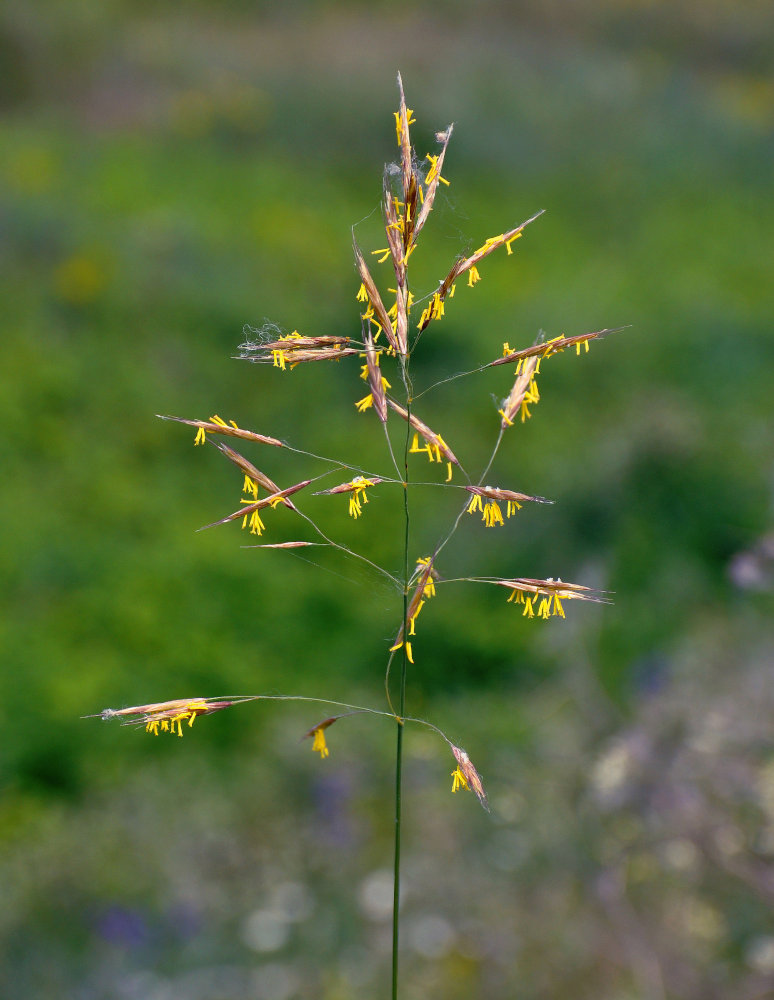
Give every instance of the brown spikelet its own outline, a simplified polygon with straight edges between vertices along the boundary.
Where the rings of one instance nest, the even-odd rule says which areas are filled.
[[[350,341],[349,337],[343,336],[325,335],[312,337],[295,334],[273,340],[265,341],[259,344],[243,344],[241,349],[246,351],[283,349],[292,351],[296,349],[317,348],[328,347],[333,348],[346,346]]]
[[[413,594],[407,606],[406,619],[411,625],[419,613],[423,601],[434,594],[433,582],[441,578],[433,565],[433,557],[429,557],[422,565]],[[403,641],[404,635],[404,624],[402,623],[395,638],[392,648],[399,648]]]
[[[222,453],[246,475],[265,488],[269,494],[275,494],[281,492],[280,488],[267,476],[259,470],[243,456],[225,444],[221,442],[216,445]],[[290,509],[295,509],[293,502],[286,498],[282,498],[282,503]]]
[[[355,348],[338,349],[334,348],[320,348],[316,349],[301,350],[297,349],[290,352],[284,352],[288,355],[286,359],[291,368],[298,364],[313,362],[332,361],[339,361],[342,357],[347,356],[355,355],[360,352]]]
[[[315,725],[306,732],[301,738],[301,740],[314,737],[315,733],[319,730],[325,730],[338,720],[342,716],[338,715],[336,716],[328,717]]]
[[[457,458],[441,436],[435,432],[426,424],[413,414],[409,415],[406,409],[388,397],[387,402],[390,408],[405,420],[409,421],[413,429],[417,431],[432,448],[438,448],[447,460],[459,466]]]
[[[104,709],[99,716],[106,721],[111,719],[167,711],[178,711],[193,703],[207,702],[207,699],[195,698],[173,700],[157,703],[152,703],[118,709]]]
[[[240,345],[239,359],[246,360],[255,363],[269,363],[284,370],[288,365],[292,370],[297,364],[331,360],[337,361],[344,357],[358,353],[357,349],[347,346],[350,342],[350,337],[326,335],[313,337],[299,335],[297,331],[272,339],[261,337],[255,341],[247,341]]]
[[[343,357],[359,354],[358,348],[345,348],[325,347],[310,349],[290,348],[285,347],[271,349],[280,351],[286,363],[292,368],[299,364],[313,362],[332,361],[340,361]],[[275,361],[271,358],[257,358],[253,360]]]
[[[392,348],[399,354],[399,347],[391,322],[374,281],[369,271],[362,254],[353,236],[353,247],[355,255],[356,264],[362,284],[365,288],[370,303],[377,321],[381,325]]]
[[[452,750],[458,765],[469,787],[476,795],[483,808],[489,812],[489,807],[487,797],[479,774],[465,751],[457,747],[452,744]]]
[[[256,700],[257,695],[231,698],[197,698],[178,699],[155,703],[151,703],[119,709],[104,709],[98,716],[107,722],[118,717],[125,725],[146,724],[150,721],[159,722],[195,715],[207,715],[246,701]]]
[[[528,398],[530,388],[539,359],[533,356],[527,359],[521,368],[520,374],[516,378],[509,394],[504,401],[501,410],[501,427],[505,428],[512,425],[523,404]]]
[[[232,436],[278,447],[284,447],[283,441],[251,431],[240,428],[233,425],[221,424],[211,421],[193,420],[167,415],[157,415],[160,419],[174,421],[198,428],[208,433],[219,435]]]
[[[390,171],[386,169],[383,178],[383,200],[382,207],[385,226],[385,231],[393,263],[396,273],[405,272],[405,247],[404,243],[405,223],[405,216],[399,212],[399,202],[393,193],[390,181]]]
[[[407,245],[407,213],[405,202],[403,215],[399,213],[397,199],[393,196],[389,181],[389,172],[385,171],[383,186],[383,207],[386,235],[396,281],[395,334],[399,353],[404,356],[407,350],[408,328],[408,293],[406,277]]]
[[[543,596],[549,596],[556,595],[563,599],[578,599],[591,602],[608,604],[613,603],[602,595],[605,591],[598,591],[585,586],[566,582],[558,579],[513,578],[515,579],[496,579],[489,581],[512,591],[518,591],[528,594]]]
[[[436,165],[433,178],[424,190],[424,199],[414,226],[412,236],[412,245],[415,240],[423,227],[432,209],[436,193],[441,177],[441,172],[446,152],[453,130],[453,124],[450,124],[445,133],[440,133],[437,137],[442,144]]]
[[[356,477],[354,481],[349,481],[328,489],[316,492],[314,495],[330,495],[356,491],[362,489],[364,485],[369,487],[380,483],[385,480],[380,477]]]
[[[196,530],[202,531],[215,526],[226,523],[230,521],[250,515],[254,511],[262,509],[268,506],[274,506],[283,501],[283,499],[303,489],[310,484],[313,480],[306,480],[261,499],[251,504],[247,504],[238,510],[215,522],[206,525]]]
[[[569,347],[576,346],[622,331],[628,327],[606,328],[606,329],[568,337],[560,336],[522,350],[510,352],[489,363],[486,367],[491,367],[516,362],[530,357],[547,358],[562,352]]]
[[[507,502],[509,501],[517,503],[531,502],[544,503],[552,503],[554,502],[542,497],[532,496],[517,492],[489,486],[480,487],[476,486],[465,486],[464,489],[472,494],[477,495],[500,502]]]
[[[405,98],[401,76],[399,72],[397,78],[399,93],[399,142],[401,153],[401,175],[404,200],[410,188],[413,174],[408,111]]]
[[[382,423],[386,425],[387,417],[387,403],[382,374],[378,362],[378,355],[369,330],[365,335],[365,355],[369,384],[373,401],[373,407]]]

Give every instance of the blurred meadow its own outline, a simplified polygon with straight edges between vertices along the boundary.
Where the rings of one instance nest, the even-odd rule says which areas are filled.
[[[774,26],[769,3],[721,0],[433,3],[150,3],[8,0],[0,10],[1,576],[0,996],[86,1000],[346,1000],[388,993],[393,729],[387,721],[353,718],[330,732],[331,757],[322,762],[299,737],[321,717],[320,707],[257,703],[216,714],[174,741],[80,717],[103,709],[179,697],[268,692],[382,704],[385,655],[401,611],[394,594],[362,569],[331,556],[252,550],[236,524],[195,533],[234,508],[242,478],[211,448],[193,449],[193,431],[154,416],[223,417],[309,449],[378,467],[386,460],[377,420],[353,409],[362,391],[357,365],[301,366],[290,374],[234,360],[245,323],[310,334],[360,334],[350,227],[366,251],[377,247],[382,165],[395,157],[396,70],[402,71],[418,151],[434,150],[433,132],[455,122],[440,195],[415,266],[428,292],[457,254],[545,209],[510,255],[489,258],[474,289],[462,288],[414,358],[417,389],[536,339],[631,324],[578,358],[571,351],[548,364],[532,419],[509,434],[488,482],[555,499],[490,532],[469,518],[444,557],[441,573],[557,577],[615,591],[613,606],[571,605],[566,621],[530,622],[488,588],[447,588],[423,615],[408,692],[410,713],[429,718],[469,751],[487,784],[491,816],[468,795],[450,796],[449,752],[424,732],[406,733],[404,997],[638,1000],[774,998],[774,624],[772,237],[774,230]],[[434,391],[423,414],[465,460],[491,447],[511,369],[496,369]],[[397,516],[384,489],[355,523],[341,498],[310,498],[308,512],[391,567],[400,560]],[[280,484],[303,478],[308,465],[295,457],[249,453]],[[416,549],[430,549],[451,514],[442,502],[416,520]],[[293,522],[276,511],[266,541],[289,537]]]

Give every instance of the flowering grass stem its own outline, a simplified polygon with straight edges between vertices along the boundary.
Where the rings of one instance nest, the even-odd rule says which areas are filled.
[[[484,810],[489,808],[482,781],[468,754],[432,723],[406,715],[409,665],[415,664],[411,642],[422,607],[436,595],[435,583],[484,583],[508,590],[507,602],[521,617],[538,620],[565,616],[564,603],[574,600],[608,604],[605,592],[551,578],[462,576],[442,579],[436,562],[467,514],[478,513],[487,528],[501,528],[526,502],[551,503],[547,499],[514,489],[516,484],[483,485],[511,428],[526,421],[541,398],[537,383],[541,364],[573,347],[576,355],[588,353],[590,343],[618,330],[609,329],[548,339],[541,333],[531,346],[516,350],[503,343],[501,353],[473,370],[445,377],[415,395],[410,373],[411,356],[431,324],[435,333],[460,279],[464,294],[483,279],[478,267],[496,250],[512,256],[512,247],[540,212],[516,227],[489,238],[472,253],[459,255],[435,290],[415,301],[409,289],[408,264],[441,185],[450,183],[441,174],[453,126],[436,134],[440,152],[426,156],[430,168],[415,155],[409,135],[414,113],[407,107],[399,76],[400,106],[395,118],[399,162],[384,169],[382,209],[386,247],[371,252],[379,264],[391,261],[394,303],[387,308],[383,275],[373,272],[353,236],[353,249],[360,285],[356,298],[361,305],[361,339],[337,335],[303,336],[296,331],[286,335],[270,323],[240,346],[241,357],[285,373],[301,364],[361,359],[360,377],[370,390],[353,404],[358,413],[374,413],[382,426],[395,477],[372,473],[353,464],[305,450],[213,415],[207,420],[164,417],[196,429],[194,445],[222,435],[258,446],[269,464],[269,472],[221,441],[216,447],[244,475],[240,507],[207,527],[238,521],[258,537],[267,529],[261,517],[281,506],[301,519],[305,530],[289,539],[243,547],[296,551],[307,546],[329,547],[366,565],[402,596],[402,618],[387,658],[384,681],[387,710],[305,695],[282,694],[180,699],[102,712],[102,719],[118,718],[126,725],[140,725],[153,734],[167,733],[182,737],[198,718],[247,701],[290,701],[314,703],[342,710],[316,722],[301,738],[310,738],[322,761],[331,756],[325,737],[330,726],[350,715],[364,714],[391,719],[396,729],[395,752],[391,1000],[398,1000],[399,986],[402,788],[406,723],[427,727],[443,739],[454,757],[451,791],[473,791]],[[514,366],[508,393],[498,401],[498,429],[493,448],[475,483],[440,431],[434,415],[416,412],[416,400],[447,383],[505,365]],[[336,495],[347,501],[352,519],[366,515],[370,489],[382,484],[402,489],[403,529],[394,547],[402,552],[402,571],[393,572],[331,536],[298,505],[301,491],[339,472],[352,477],[312,495]],[[464,491],[465,502],[430,554],[412,560],[411,489],[435,485]],[[282,487],[272,465],[282,450],[327,465],[326,471]],[[410,478],[409,460],[421,455],[446,478],[443,482],[423,482],[423,477]],[[387,423],[405,420],[402,461],[396,452]],[[397,693],[391,691],[391,670],[400,652]],[[393,397],[388,377],[403,384],[399,400]],[[411,307],[424,303],[420,318],[411,315]],[[307,525],[320,541],[309,541]]]

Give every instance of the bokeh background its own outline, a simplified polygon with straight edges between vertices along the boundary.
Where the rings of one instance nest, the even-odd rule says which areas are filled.
[[[359,716],[330,729],[331,758],[321,762],[298,737],[327,712],[311,706],[255,703],[201,720],[182,741],[79,718],[102,709],[184,696],[275,691],[382,705],[384,660],[400,605],[373,575],[316,549],[310,563],[283,552],[249,550],[236,524],[197,534],[195,529],[234,509],[242,481],[211,447],[193,450],[190,431],[153,415],[222,416],[326,454],[384,465],[378,421],[353,409],[363,390],[356,365],[308,366],[287,374],[233,360],[245,323],[315,334],[359,332],[350,227],[368,249],[382,245],[375,221],[383,164],[394,157],[395,72],[403,71],[418,151],[434,150],[433,132],[455,122],[442,193],[416,262],[417,290],[429,290],[456,254],[546,208],[510,256],[490,258],[475,289],[462,288],[415,358],[418,388],[535,339],[631,323],[629,331],[547,364],[532,421],[510,433],[490,480],[556,499],[491,532],[469,519],[440,571],[560,577],[615,591],[613,607],[570,606],[567,621],[528,622],[488,588],[447,587],[422,614],[408,704],[466,747],[484,776],[493,809],[487,816],[470,795],[449,795],[452,760],[438,739],[415,729],[407,735],[403,967],[406,998],[736,999],[774,997],[774,768],[771,269],[774,35],[768,2],[581,0],[571,3],[151,3],[7,0],[0,13],[1,591],[0,993],[9,1000],[43,996],[97,1000],[339,1000],[387,993],[393,728]],[[427,395],[423,415],[473,468],[490,445],[510,371],[501,368]],[[306,509],[330,530],[394,568],[400,564],[394,494],[383,488],[355,524],[340,498],[311,498]],[[414,526],[417,556],[431,547],[451,511],[433,490]],[[265,449],[249,453],[276,481],[295,482],[309,465]],[[281,510],[269,518],[270,542],[298,532]]]

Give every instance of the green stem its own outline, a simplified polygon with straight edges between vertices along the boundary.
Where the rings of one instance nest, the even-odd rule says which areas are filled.
[[[394,860],[394,879],[392,945],[392,1000],[397,1000],[398,994],[400,907],[400,866],[401,844],[402,793],[403,738],[406,697],[409,587],[409,537],[408,460],[411,425],[408,418],[404,455],[404,577],[403,600],[403,638],[399,694],[396,743]],[[403,359],[403,380],[406,391],[406,408],[410,419],[411,399],[407,369],[407,359]]]
[[[395,804],[394,874],[392,965],[392,1000],[398,1000],[398,964],[400,888],[401,821],[402,793],[402,756],[403,734],[404,727],[402,721],[397,722],[396,761]],[[401,702],[405,691],[405,664],[401,673]]]

